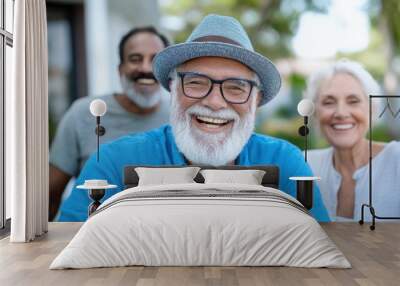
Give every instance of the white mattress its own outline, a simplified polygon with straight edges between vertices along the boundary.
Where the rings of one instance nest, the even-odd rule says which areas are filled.
[[[136,265],[155,266],[278,266],[351,268],[350,264],[314,219],[298,206],[299,202],[279,190],[253,185],[213,184],[180,184],[175,185],[136,187],[120,192],[103,203],[96,214],[90,217],[67,246],[51,264],[50,269],[105,267]],[[139,194],[144,195],[156,191],[162,193],[169,190],[177,190],[201,193],[214,192],[236,192],[245,190],[264,191],[267,197],[237,196],[233,195],[224,197],[176,195],[171,197],[134,197]]]

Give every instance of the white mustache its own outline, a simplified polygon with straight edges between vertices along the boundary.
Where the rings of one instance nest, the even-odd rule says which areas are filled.
[[[176,88],[171,88],[171,100],[170,121],[175,139],[178,148],[188,160],[196,164],[217,165],[224,165],[235,160],[251,136],[254,128],[256,103],[256,99],[252,102],[251,110],[246,114],[241,117],[235,110],[227,108],[222,110],[215,111],[205,106],[198,104],[193,105],[186,110],[184,110],[179,101]],[[204,132],[196,127],[191,125],[191,117],[194,115],[214,118],[217,117],[224,120],[233,120],[233,124],[230,130],[213,134]]]
[[[214,111],[209,108],[203,106],[197,105],[195,105],[186,110],[186,115],[191,116],[191,115],[209,117],[218,118],[228,120],[232,120],[236,122],[240,120],[240,115],[239,117],[238,113],[231,109],[226,109],[215,111]]]
[[[136,90],[134,86],[132,81],[124,75],[122,75],[121,78],[121,83],[122,89],[131,101],[132,101],[142,108],[150,108],[155,106],[160,102],[162,90],[158,90],[154,92],[151,94],[143,94]]]

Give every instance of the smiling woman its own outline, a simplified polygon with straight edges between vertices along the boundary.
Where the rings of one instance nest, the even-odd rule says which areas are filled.
[[[339,61],[330,67],[316,72],[309,79],[306,95],[314,100],[316,108],[316,119],[325,138],[331,144],[331,148],[311,151],[309,155],[309,162],[315,174],[321,177],[320,187],[325,203],[332,219],[341,220],[353,219],[358,220],[360,216],[360,206],[368,201],[368,177],[369,143],[366,137],[368,129],[369,113],[368,94],[379,94],[379,86],[368,72],[355,62],[345,61]],[[395,180],[400,177],[400,164],[398,159],[400,155],[400,143],[393,141],[388,144],[373,142],[372,151],[376,180],[374,180],[375,188],[380,190],[376,197],[376,205],[378,210],[388,216],[400,216],[400,194],[398,190],[399,182]]]

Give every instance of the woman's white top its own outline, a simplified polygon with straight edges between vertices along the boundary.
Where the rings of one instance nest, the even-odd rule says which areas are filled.
[[[400,217],[400,142],[396,141],[391,141],[372,160],[372,204],[375,209],[375,214],[382,217],[389,216]],[[335,169],[333,165],[333,148],[311,150],[308,154],[308,162],[312,169],[315,176],[321,177],[321,180],[317,182],[324,202],[330,216],[333,221],[346,221],[351,219],[336,216],[337,204],[337,196],[342,180],[341,176]],[[355,181],[355,194],[354,215],[353,219],[358,221],[361,217],[361,208],[362,204],[369,204],[369,163],[354,172],[353,177]],[[368,207],[364,208],[364,220],[369,221],[372,218]]]

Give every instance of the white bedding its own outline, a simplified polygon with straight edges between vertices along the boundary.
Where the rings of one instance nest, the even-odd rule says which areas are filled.
[[[134,265],[157,266],[192,266],[196,265],[241,266],[281,266],[351,268],[350,264],[314,219],[301,208],[295,199],[278,190],[261,186],[230,184],[198,184],[194,183],[158,186],[144,186],[132,188],[119,193],[105,201],[94,215],[89,218],[65,249],[61,252],[51,264],[50,269],[108,267]],[[174,190],[182,190],[171,197],[162,195]],[[143,197],[148,194],[161,194],[161,197]],[[263,191],[253,196],[251,191]],[[190,196],[191,192],[204,195]]]

